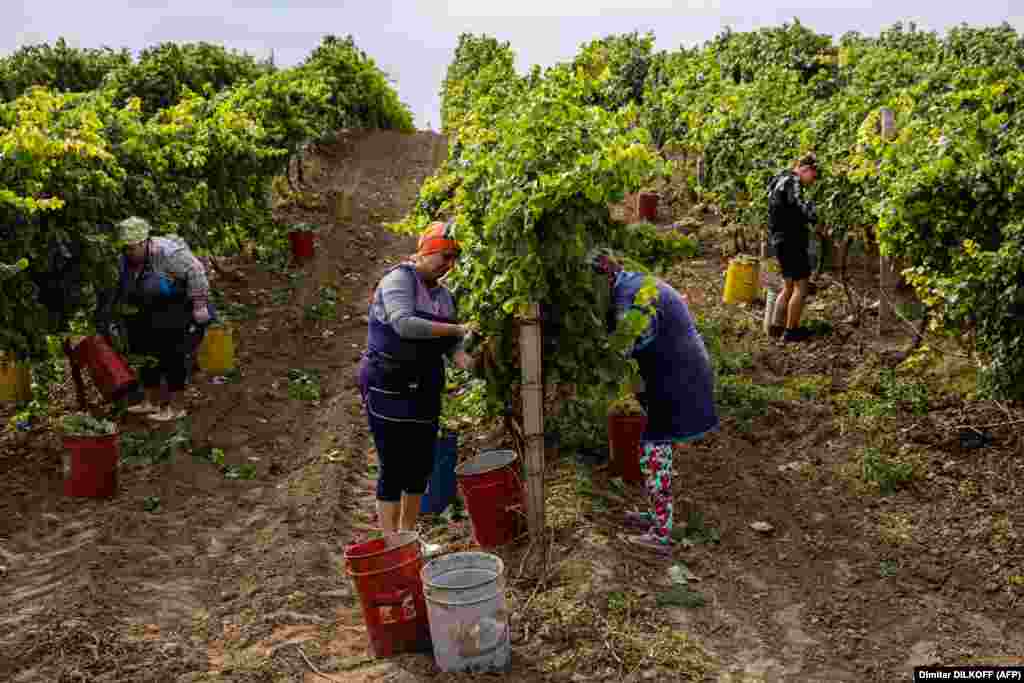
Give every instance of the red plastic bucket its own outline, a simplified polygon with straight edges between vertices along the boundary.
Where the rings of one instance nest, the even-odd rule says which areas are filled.
[[[475,458],[456,467],[458,485],[470,517],[475,541],[483,548],[493,548],[507,544],[519,535],[523,527],[523,488],[515,468],[518,456],[511,450],[485,451]]]
[[[621,477],[626,483],[640,483],[644,480],[640,464],[641,438],[647,423],[647,417],[642,415],[608,415],[608,426],[609,444],[611,459],[611,465],[610,469],[613,475]]]
[[[352,579],[359,596],[372,649],[376,657],[382,658],[405,652],[416,652],[431,648],[429,625],[420,574],[422,567],[419,536],[412,532],[404,532],[348,547],[345,553],[347,572]]]
[[[311,259],[314,255],[315,251],[315,233],[311,231],[291,231],[288,235],[290,241],[293,258],[297,261],[303,261]]]
[[[640,193],[638,196],[638,213],[641,220],[654,221],[657,217],[658,194],[652,193]]]
[[[117,466],[119,458],[119,434],[92,437],[76,436],[63,436],[63,443],[65,452],[63,489],[65,496],[102,498],[115,496],[117,489]]]
[[[73,351],[74,359],[78,364],[86,367],[93,381],[107,401],[117,401],[138,390],[139,386],[136,374],[123,358],[111,347],[104,337],[97,335],[84,338]]]

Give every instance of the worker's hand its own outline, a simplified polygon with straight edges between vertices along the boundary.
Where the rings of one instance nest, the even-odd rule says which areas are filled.
[[[193,318],[198,325],[206,325],[210,320],[210,315],[208,307],[205,305],[201,305],[193,308]]]

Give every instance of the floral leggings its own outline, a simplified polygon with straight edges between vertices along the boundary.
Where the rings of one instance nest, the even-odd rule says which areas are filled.
[[[673,524],[673,501],[671,481],[672,477],[673,442],[650,442],[644,441],[642,445],[640,464],[645,480],[647,491],[653,505],[653,514],[647,516],[651,518],[652,526],[648,533],[663,543],[670,543]]]

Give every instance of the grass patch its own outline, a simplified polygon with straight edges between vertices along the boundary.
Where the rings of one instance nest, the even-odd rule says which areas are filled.
[[[909,543],[913,540],[913,523],[907,514],[892,512],[880,514],[878,530],[880,538],[885,542],[891,545],[903,545]]]
[[[688,586],[677,585],[669,588],[659,593],[656,598],[656,604],[660,607],[674,607],[695,608],[703,606],[707,601],[702,594],[689,588]]]
[[[722,537],[719,530],[706,524],[703,513],[696,511],[691,511],[685,525],[677,525],[673,528],[672,535],[675,540],[695,544],[718,544]]]
[[[337,319],[338,290],[331,286],[323,286],[317,291],[318,300],[306,307],[305,314],[307,320],[315,320],[320,321]]]
[[[239,591],[242,596],[248,597],[255,593],[259,588],[259,580],[254,576],[245,576],[240,580]]]
[[[590,592],[577,589],[581,584],[554,587],[538,594],[533,602],[531,621],[536,622],[544,639],[549,642],[563,642],[572,646],[539,662],[539,670],[546,674],[569,672],[593,676],[604,675],[610,670],[617,673],[618,680],[640,671],[651,670],[663,671],[672,680],[701,680],[716,669],[714,660],[698,643],[676,627],[658,623],[657,612],[646,606],[633,591],[617,591],[602,599]]]
[[[230,301],[224,298],[223,293],[218,290],[212,290],[210,296],[216,310],[218,317],[222,322],[227,321],[242,321],[251,320],[256,317],[256,310],[250,305],[240,302]]]
[[[964,479],[958,486],[958,494],[965,498],[972,498],[978,495],[979,491],[977,483],[970,479]]]
[[[270,272],[279,273],[286,273],[292,259],[290,240],[287,237],[287,228],[280,224],[276,224],[273,229],[251,243],[252,253],[254,260]]]
[[[235,480],[250,480],[255,478],[257,471],[255,464],[247,463],[238,465],[226,463],[224,451],[219,448],[205,447],[196,451],[193,455],[199,460],[213,464],[219,469],[226,479]]]
[[[722,374],[738,374],[746,370],[753,368],[753,354],[748,351],[732,351],[720,353],[718,360],[718,372]]]
[[[281,306],[287,304],[291,299],[293,292],[292,288],[286,287],[272,291],[270,297],[271,303],[275,306]]]
[[[289,398],[294,400],[317,401],[321,399],[321,392],[320,375],[319,371],[313,370],[307,370],[293,369],[288,371],[288,394]]]
[[[609,508],[608,501],[601,492],[595,490],[589,469],[577,463],[575,465],[575,492],[578,497],[584,497],[590,499],[591,504],[594,511],[607,511]]]
[[[745,347],[747,343],[740,336],[750,332],[758,332],[759,328],[754,321],[744,318],[734,319],[723,316],[713,316],[695,310],[694,315],[695,324],[702,338],[716,374],[736,374],[753,366],[753,354]]]
[[[890,559],[880,560],[879,572],[880,576],[884,578],[894,577],[898,570],[898,561]]]
[[[723,413],[732,417],[739,421],[741,428],[749,431],[754,417],[764,414],[770,403],[785,400],[785,395],[782,389],[777,387],[758,385],[748,378],[730,375],[719,376],[715,386],[716,402]]]
[[[992,523],[991,527],[990,544],[993,550],[997,552],[1004,553],[1013,545],[1017,538],[1017,534],[1013,527],[1013,523],[1007,514],[1004,513],[999,515]]]
[[[931,390],[926,382],[899,373],[891,369],[882,369],[869,376],[860,373],[851,384],[852,389],[836,396],[835,401],[840,418],[841,432],[845,434],[855,427],[867,432],[876,432],[900,416],[917,417],[924,416],[929,412],[931,404]]]
[[[803,375],[788,379],[785,383],[785,390],[788,396],[795,400],[812,401],[820,400],[830,394],[832,387],[832,378],[824,375]]]
[[[895,370],[887,369],[880,374],[879,382],[882,395],[886,401],[898,409],[903,410],[917,416],[922,416],[928,413],[930,405],[929,388],[926,383],[916,379],[899,375]]]
[[[895,411],[891,405],[872,393],[855,389],[838,395],[834,400],[841,417],[840,422],[841,432],[845,434],[853,428],[860,428],[866,431],[871,431],[879,427],[880,423],[895,416]]]
[[[879,448],[870,447],[865,449],[861,459],[861,477],[866,483],[877,485],[880,493],[884,495],[891,495],[914,480],[917,473],[914,463],[885,454]]]

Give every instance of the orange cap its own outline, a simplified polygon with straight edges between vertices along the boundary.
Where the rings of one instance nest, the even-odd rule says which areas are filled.
[[[445,223],[435,222],[430,225],[424,232],[419,239],[417,254],[424,256],[450,249],[458,251],[460,248],[458,242],[453,239],[452,230],[452,221]]]

